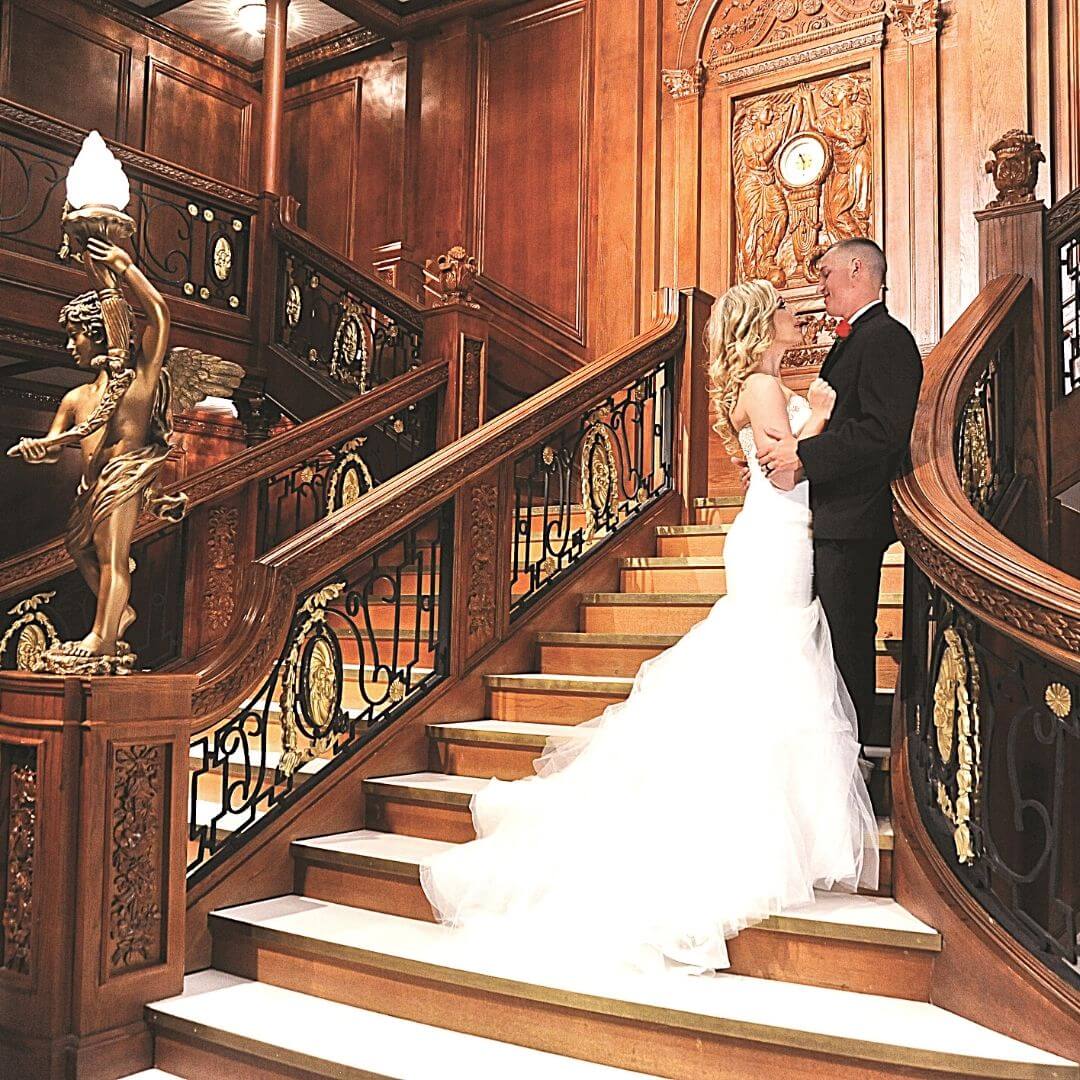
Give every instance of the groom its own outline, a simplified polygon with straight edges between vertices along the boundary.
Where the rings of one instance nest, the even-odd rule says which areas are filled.
[[[825,432],[799,442],[788,432],[768,431],[773,443],[757,459],[775,486],[787,490],[803,479],[809,479],[813,532],[815,586],[829,624],[836,662],[855,706],[863,746],[871,733],[876,691],[875,639],[881,564],[885,550],[895,539],[890,485],[907,453],[922,376],[921,356],[911,332],[888,313],[882,299],[887,264],[882,250],[870,239],[851,239],[834,244],[819,262],[820,290],[828,315],[840,318],[835,342],[819,374],[834,387],[838,398]]]

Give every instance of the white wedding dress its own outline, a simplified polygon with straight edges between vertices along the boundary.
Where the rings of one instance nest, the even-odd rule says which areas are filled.
[[[757,465],[752,431],[745,427],[739,437],[752,474],[745,502],[724,543],[728,593],[676,645],[641,666],[629,698],[548,743],[532,777],[514,782],[493,780],[474,796],[471,808],[478,839],[433,857],[421,869],[422,886],[440,921],[460,928],[472,948],[503,958],[513,952],[541,965],[580,968],[701,971],[728,966],[725,939],[785,908],[813,902],[815,888],[877,887],[877,825],[857,762],[859,751],[853,705],[834,664],[830,637],[820,602],[812,597],[812,553],[807,483],[786,494],[773,488]],[[788,413],[794,433],[809,419],[809,403],[797,395],[789,400]]]

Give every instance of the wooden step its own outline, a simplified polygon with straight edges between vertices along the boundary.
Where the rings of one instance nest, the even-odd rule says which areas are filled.
[[[676,557],[638,556],[619,559],[620,589],[625,592],[651,593],[698,592],[714,594],[723,592],[726,588],[726,571],[723,556],[682,556]]]
[[[445,724],[429,724],[427,728],[431,749],[431,766],[433,770],[458,775],[515,780],[534,775],[533,763],[551,739],[581,738],[583,734],[570,725],[516,722],[496,720],[480,720]]]
[[[634,633],[683,634],[707,615],[716,602],[724,595],[724,591],[696,592],[666,593],[630,592],[585,593],[581,598],[579,624],[582,631]],[[879,595],[878,625],[880,637],[900,637],[902,633],[902,595],[882,589]]]
[[[642,663],[676,644],[682,636],[677,634],[591,633],[571,632],[542,632],[537,635],[540,669],[543,674],[569,674],[611,676],[634,676]],[[877,639],[877,685],[887,689],[895,689],[899,668],[901,643],[897,638]]]
[[[483,676],[487,692],[487,716],[499,720],[522,720],[534,723],[561,724],[576,724],[599,715],[609,705],[626,698],[632,686],[632,678],[579,675],[508,674]]]
[[[497,1037],[544,1051],[590,1058],[600,1063],[677,1078],[817,1075],[835,1080],[869,1080],[883,1076],[1076,1078],[1080,1072],[1073,1063],[1029,1047],[927,1003],[731,974],[704,977],[583,974],[543,965],[542,927],[534,946],[539,959],[524,960],[503,954],[481,960],[462,937],[442,926],[303,897],[285,896],[214,913],[210,918],[215,967],[236,975],[354,1006],[484,1037]],[[300,1023],[295,1027],[309,1042],[326,1028]]]
[[[683,592],[722,593],[726,588],[726,566],[723,556],[646,556],[620,558],[620,589],[625,592],[662,593]],[[888,593],[903,592],[903,556],[891,551],[885,555],[881,575],[881,591]]]
[[[695,499],[693,505],[694,523],[711,525],[720,524],[730,524],[741,510],[744,500],[742,496],[711,496],[711,497]]]
[[[155,1035],[155,1059],[187,1076],[215,1080],[262,1080],[267,1077],[332,1077],[341,1080],[399,1080],[440,1077],[449,1080],[504,1080],[508,1077],[536,1080],[558,1077],[570,1080],[641,1080],[641,1074],[399,1018],[272,985],[210,969],[185,977],[183,995],[148,1005],[147,1016]]]
[[[742,932],[731,944],[732,972],[927,1001],[933,956],[942,948],[939,935],[888,898],[837,893],[819,893],[816,905],[792,910]],[[362,830],[293,843],[293,855],[297,865],[296,890],[307,897],[428,921],[435,920],[420,887],[420,866],[424,861],[454,846],[447,842]]]
[[[706,525],[664,525],[656,527],[657,545],[656,555],[665,557],[722,555],[725,537],[732,527],[728,524]]]

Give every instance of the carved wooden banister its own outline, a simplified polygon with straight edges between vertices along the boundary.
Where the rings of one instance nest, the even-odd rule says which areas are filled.
[[[895,484],[899,528],[907,550],[928,576],[949,591],[979,618],[1072,670],[1080,671],[1080,581],[1032,556],[978,515],[963,491],[955,464],[955,436],[959,416],[975,378],[974,363],[1012,328],[1030,337],[1030,304],[1025,301],[1030,282],[1017,276],[1002,276],[985,288],[928,357],[922,396],[912,439],[912,470]]]
[[[1017,474],[1011,457],[1024,414],[1024,376],[1044,360],[1035,342],[1031,279],[1009,274],[990,281],[929,356],[912,442],[912,469],[894,484],[897,529],[906,551],[904,649],[894,743],[893,790],[899,853],[896,899],[935,924],[956,918],[957,960],[944,960],[940,980],[948,988],[939,1003],[986,1022],[994,1014],[1000,1029],[1019,1036],[1035,1013],[1046,1046],[1075,1047],[1080,990],[1077,968],[1080,922],[1080,817],[1075,780],[1080,770],[1080,582],[1007,538],[1009,498],[988,497]],[[964,948],[979,959],[965,969]]]
[[[367,493],[351,506],[294,535],[253,561],[229,637],[195,669],[200,684],[193,700],[191,882],[200,895],[229,873],[229,859],[276,814],[317,792],[319,770],[354,754],[438,685],[459,678],[510,634],[512,624],[625,527],[672,495],[691,503],[705,479],[689,443],[705,439],[707,424],[680,429],[677,410],[701,420],[700,379],[686,379],[687,370],[703,363],[699,341],[708,303],[700,294],[676,302],[673,293],[653,329],[585,369],[575,372]]]

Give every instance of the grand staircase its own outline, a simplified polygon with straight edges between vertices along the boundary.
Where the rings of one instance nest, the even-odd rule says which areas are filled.
[[[601,1077],[641,1074],[670,1077],[1079,1077],[1077,1066],[928,1003],[935,961],[949,943],[892,899],[887,746],[871,751],[879,764],[871,790],[878,813],[882,871],[880,895],[823,894],[813,906],[780,914],[732,941],[730,973],[703,977],[549,978],[514,960],[479,963],[446,928],[435,925],[418,881],[421,860],[473,835],[468,802],[487,777],[525,777],[546,742],[626,696],[639,663],[675,642],[724,592],[723,540],[741,500],[725,497],[696,500],[693,524],[656,526],[656,556],[622,559],[619,591],[581,595],[578,632],[539,632],[534,673],[486,675],[487,715],[469,722],[428,724],[429,771],[365,780],[362,830],[294,842],[295,893],[212,913],[213,968],[187,977],[183,995],[148,1006],[158,1068],[138,1076],[200,1078],[311,1077]],[[898,548],[887,555],[879,607],[878,685],[883,714],[896,684],[903,566]]]

